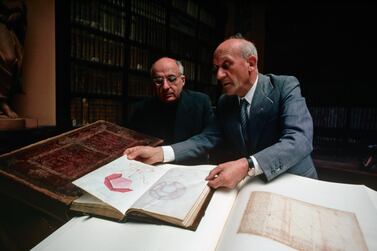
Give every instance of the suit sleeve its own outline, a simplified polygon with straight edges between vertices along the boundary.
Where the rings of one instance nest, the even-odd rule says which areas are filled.
[[[184,141],[173,144],[172,147],[174,151],[176,161],[184,161],[196,158],[205,155],[208,151],[212,149],[218,144],[221,139],[221,132],[215,120],[216,120],[215,115],[213,111],[209,97],[207,95],[202,102],[204,107],[203,112],[201,118],[205,123],[203,124],[205,125],[201,133],[195,135]]]
[[[280,89],[280,100],[280,111],[281,135],[278,141],[274,144],[258,152],[253,155],[257,160],[265,175],[268,181],[272,179],[296,165],[309,156],[312,151],[313,123],[312,118],[306,104],[305,98],[302,96],[298,80],[294,77],[287,77],[279,89]],[[307,165],[309,169],[311,165]]]

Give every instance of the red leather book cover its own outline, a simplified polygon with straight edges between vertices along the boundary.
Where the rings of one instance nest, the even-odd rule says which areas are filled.
[[[52,199],[67,205],[77,198],[82,195],[81,190],[72,184],[74,180],[121,156],[126,148],[137,145],[148,145],[155,146],[161,144],[162,140],[157,138],[148,136],[120,126],[104,121],[98,121],[93,123],[20,149],[0,156],[0,172],[1,180],[5,180],[10,181],[8,187],[12,188],[16,184],[21,185],[27,193],[31,190],[36,191]],[[7,187],[2,186],[2,190],[7,190],[7,194],[13,194]]]

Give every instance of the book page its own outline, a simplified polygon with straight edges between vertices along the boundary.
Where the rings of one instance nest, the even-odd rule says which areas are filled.
[[[264,237],[275,240],[288,246],[300,250],[367,250],[366,244],[359,225],[354,213],[320,206],[273,193],[256,191],[251,193],[237,232],[246,234],[263,236]]]
[[[285,174],[267,184],[258,178],[249,180],[240,191],[235,202],[218,245],[217,250],[319,250],[377,250],[377,209],[370,199],[372,197],[377,198],[377,192],[367,194],[365,186],[326,182],[289,174]],[[276,195],[257,199],[252,197],[258,190]],[[320,225],[318,221],[323,221]]]
[[[183,168],[173,168],[166,172],[149,190],[144,193],[140,199],[136,201],[132,208],[135,208],[150,212],[175,218],[180,220],[184,220],[190,210],[195,204],[200,196],[207,187],[207,182],[205,178],[208,174],[208,170],[203,170]]]
[[[375,206],[375,207],[377,211],[377,196],[375,196],[376,192],[376,191],[373,190],[366,186],[364,186],[365,191],[367,192],[370,199],[374,206]]]
[[[155,182],[169,169],[148,165],[132,160],[128,160],[126,156],[122,156],[98,169],[89,173],[73,182],[77,186],[123,213],[125,213],[128,208]]]

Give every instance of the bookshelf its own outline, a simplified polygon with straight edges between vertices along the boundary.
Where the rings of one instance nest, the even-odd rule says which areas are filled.
[[[85,0],[71,1],[56,1],[57,51],[57,125],[63,127],[79,126],[102,119],[118,124],[122,122],[123,111],[125,58],[126,12],[126,1],[105,1],[95,0],[91,1]]]
[[[223,38],[225,23],[222,23],[222,19],[217,17],[208,10],[213,10],[214,3],[219,8],[215,10],[220,18],[224,13],[221,3],[203,2],[198,3],[188,0],[172,0],[169,17],[170,22],[168,27],[170,27],[168,36],[170,42],[169,47],[173,57],[180,58],[185,69],[186,81],[187,88],[204,92],[210,96],[213,104],[216,104],[219,94],[216,80],[212,73],[212,53],[216,47]]]
[[[220,22],[221,13],[217,8],[215,13],[210,2],[203,3],[194,0],[88,0],[67,1],[57,0],[56,5],[57,74],[57,125],[66,128],[79,126],[102,119],[121,125],[126,125],[128,117],[134,103],[138,100],[154,95],[150,81],[150,66],[154,61],[163,56],[167,56],[180,59],[185,69],[186,83],[186,88],[201,91],[207,93],[215,104],[219,94],[217,84],[212,74],[212,53],[216,46],[222,39],[225,25]]]
[[[295,75],[300,80],[302,92],[307,102],[314,124],[313,157],[321,177],[330,177],[333,181],[344,174],[356,177],[356,173],[362,176],[371,178],[375,181],[377,176],[372,172],[366,172],[360,168],[362,160],[367,154],[369,145],[375,145],[377,141],[377,100],[373,91],[373,82],[370,77],[370,73],[375,71],[373,64],[366,62],[372,62],[377,52],[372,44],[377,40],[369,34],[373,26],[370,22],[375,11],[370,5],[359,3],[331,4],[325,5],[313,3],[308,6],[273,4],[265,6],[266,27],[264,71],[279,74]],[[343,178],[343,182],[348,182],[353,178]],[[350,15],[354,17],[353,21],[348,19]]]

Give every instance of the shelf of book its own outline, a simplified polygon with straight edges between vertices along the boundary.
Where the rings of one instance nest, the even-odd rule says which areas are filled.
[[[336,146],[343,146],[350,145],[361,146],[369,144],[375,144],[377,141],[377,107],[373,106],[351,106],[329,105],[316,105],[318,106],[311,105],[309,109],[313,118],[314,128],[314,144],[316,147],[329,145]]]
[[[92,1],[83,0],[77,1],[56,1],[57,34],[57,126],[65,128],[79,126],[102,119],[114,123],[121,124],[123,119],[123,99],[125,95],[124,80],[125,59],[127,42],[125,38],[126,32],[126,1],[111,0],[105,1],[96,0]]]
[[[314,153],[313,160],[318,172],[319,178],[321,180],[344,183],[358,184],[362,184],[367,186],[375,190],[377,189],[377,173],[363,170],[360,168],[361,164],[361,160],[356,157],[352,159],[348,158],[346,162],[344,159],[334,158],[329,157],[331,156],[316,156]]]
[[[215,104],[218,97],[216,82],[212,75],[212,53],[215,47],[223,36],[222,31],[218,26],[221,15],[218,10],[214,11],[206,5],[198,1],[188,0],[108,0],[104,1],[72,0],[70,1],[57,1],[56,9],[57,21],[57,125],[64,127],[80,126],[91,122],[95,119],[104,119],[122,125],[127,124],[128,108],[134,100],[127,97],[147,97],[153,95],[150,80],[150,68],[152,63],[160,57],[167,56],[176,58],[182,62],[187,82],[186,88],[190,88],[207,93]]]
[[[330,136],[326,137],[321,137],[326,139],[326,141],[314,142],[315,147],[312,155],[314,163],[317,169],[320,179],[328,181],[337,182],[357,184],[363,184],[368,186],[373,189],[377,190],[377,170],[371,167],[375,160],[371,159],[373,163],[368,166],[365,166],[365,162],[369,157],[374,155],[367,143],[360,143],[360,140],[349,142],[348,143],[347,138],[343,138],[342,141],[334,136]]]
[[[323,88],[309,85],[304,88],[308,102],[309,109],[313,118],[314,130],[314,137],[313,139],[314,151],[313,157],[321,179],[333,181],[363,184],[376,189],[377,174],[371,170],[368,171],[362,168],[362,161],[368,153],[368,146],[376,144],[377,140],[377,106],[375,102],[369,98],[371,94],[361,94],[357,88],[354,92],[348,91],[340,91],[347,87],[338,83],[328,87],[325,95],[323,95]]]

